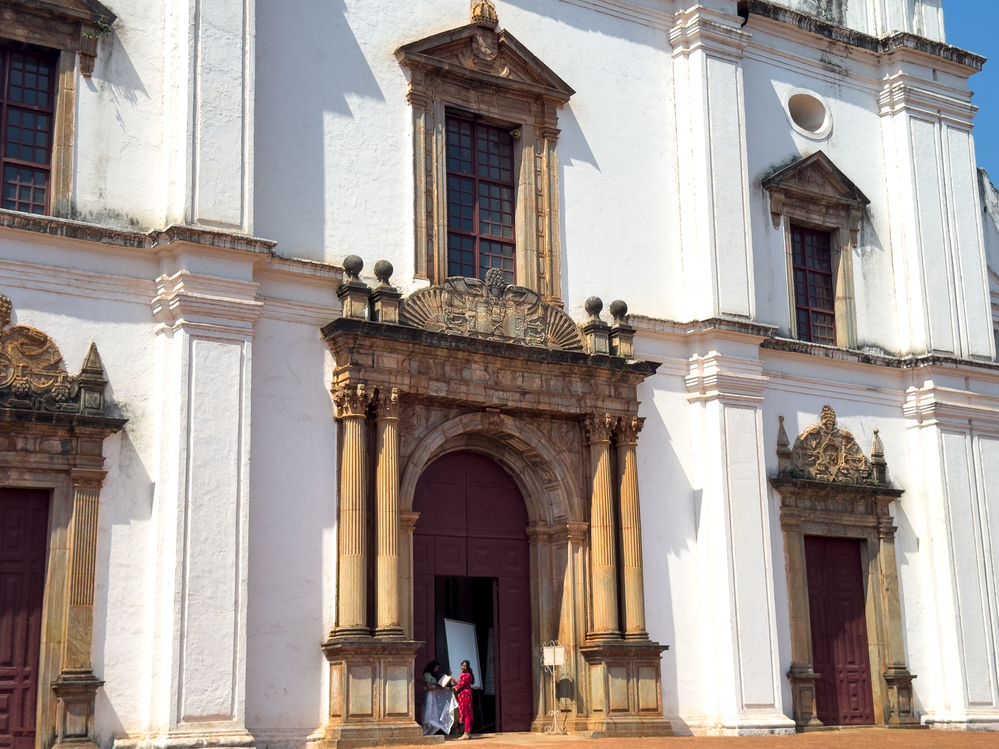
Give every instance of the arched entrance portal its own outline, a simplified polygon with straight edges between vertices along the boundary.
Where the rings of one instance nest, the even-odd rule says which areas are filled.
[[[532,720],[530,572],[527,510],[517,484],[497,463],[481,455],[465,451],[449,453],[432,463],[419,477],[412,509],[420,514],[413,536],[414,638],[425,643],[417,654],[417,668],[434,658],[449,666],[456,676],[461,664],[447,664],[444,618],[474,623],[483,673],[476,674],[480,709],[475,726],[487,730],[528,731]],[[490,650],[495,658],[492,670],[488,666]]]

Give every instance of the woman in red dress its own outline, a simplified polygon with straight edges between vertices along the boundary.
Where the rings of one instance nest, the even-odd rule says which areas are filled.
[[[473,716],[472,703],[472,686],[474,682],[474,675],[470,670],[470,661],[466,660],[461,662],[461,673],[454,688],[458,703],[460,720],[464,726],[464,732],[460,739],[470,739]]]

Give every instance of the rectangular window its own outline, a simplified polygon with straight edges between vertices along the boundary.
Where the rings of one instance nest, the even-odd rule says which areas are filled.
[[[502,129],[449,116],[446,121],[447,133],[448,275],[484,279],[488,270],[496,268],[501,270],[507,283],[515,284],[515,240],[514,229],[515,183],[512,135]]]
[[[792,226],[792,265],[798,339],[817,343],[835,345],[835,301],[829,233]]]
[[[48,213],[50,205],[51,151],[55,102],[56,55],[0,46],[0,169],[2,180],[2,198],[0,204],[5,209],[41,214]]]

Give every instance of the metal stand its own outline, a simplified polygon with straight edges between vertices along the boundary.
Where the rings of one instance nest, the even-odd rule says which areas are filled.
[[[564,665],[565,647],[557,640],[553,640],[543,646],[542,651],[542,666],[551,674],[552,690],[552,709],[549,713],[552,717],[552,723],[544,728],[544,733],[550,734],[567,735],[565,727],[560,727],[559,722],[560,709],[558,705],[557,686],[557,673],[560,666]]]

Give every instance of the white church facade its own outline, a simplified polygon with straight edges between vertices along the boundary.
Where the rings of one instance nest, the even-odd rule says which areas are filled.
[[[339,2],[0,0],[0,749],[362,746],[442,741],[421,732],[423,665],[447,661],[446,620],[470,623],[481,655],[476,730],[541,731],[555,719],[569,732],[598,736],[789,733],[845,724],[999,731],[999,193],[975,162],[971,78],[986,60],[946,43],[941,0],[343,0]],[[558,640],[567,655],[553,676],[541,666],[541,647]]]

